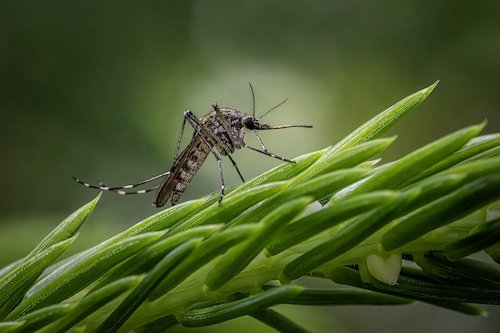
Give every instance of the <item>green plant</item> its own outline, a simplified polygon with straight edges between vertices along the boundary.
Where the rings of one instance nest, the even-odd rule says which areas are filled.
[[[225,321],[243,315],[249,315],[281,331],[304,331],[301,327],[269,307],[280,303],[319,305],[369,304],[390,305],[421,301],[476,316],[485,313],[475,304],[500,304],[500,270],[497,265],[465,258],[470,254],[484,250],[498,263],[500,259],[500,218],[486,208],[500,197],[500,134],[478,136],[485,123],[454,132],[395,161],[379,165],[375,156],[386,149],[396,138],[379,138],[400,119],[421,104],[435,87],[436,83],[397,103],[364,124],[336,145],[298,157],[295,164],[282,164],[246,183],[230,188],[222,206],[217,205],[218,191],[198,200],[181,203],[148,218],[110,239],[66,259],[57,259],[70,246],[97,203],[98,197],[72,214],[38,244],[30,255],[0,270],[0,332],[39,331],[43,332],[86,331],[108,332],[131,329],[141,332],[160,331],[178,323],[187,326],[202,326]],[[318,290],[304,287],[293,281],[306,274],[347,286]],[[418,266],[404,264],[414,261]]]

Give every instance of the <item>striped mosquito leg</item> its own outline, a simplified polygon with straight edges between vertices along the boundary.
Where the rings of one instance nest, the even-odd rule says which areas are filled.
[[[142,194],[147,193],[159,187],[157,186],[152,188],[136,191],[124,191],[122,190],[134,188],[145,184],[163,177],[171,173],[168,171],[161,174],[147,179],[134,184],[123,185],[121,186],[111,187],[104,185],[94,185],[84,182],[77,178],[73,177],[74,180],[83,185],[87,187],[104,191],[108,191],[117,193],[121,195],[138,194]]]
[[[133,191],[113,190],[112,192],[121,195],[129,195],[144,194],[155,190],[159,188],[159,186],[155,186],[153,187],[141,190]]]
[[[255,151],[268,156],[278,159],[282,161],[293,163],[297,163],[296,162],[282,157],[277,155],[273,153],[268,151],[262,150],[249,146],[246,144],[245,143],[244,147]]]
[[[219,206],[220,206],[225,194],[225,186],[223,173],[222,164],[222,160],[212,148],[212,152],[216,158],[217,159],[218,167],[219,174],[221,183],[221,194],[220,198],[218,202]]]

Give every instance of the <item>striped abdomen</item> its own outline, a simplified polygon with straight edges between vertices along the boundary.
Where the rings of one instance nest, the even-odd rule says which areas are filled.
[[[210,152],[210,148],[202,139],[199,135],[195,135],[190,143],[180,155],[176,162],[171,168],[170,173],[160,186],[156,194],[153,204],[157,207],[163,206],[168,200],[170,196],[172,205],[175,205],[179,200],[194,176],[200,168]]]

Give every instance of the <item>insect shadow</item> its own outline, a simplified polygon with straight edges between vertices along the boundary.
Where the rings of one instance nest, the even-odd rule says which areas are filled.
[[[225,187],[221,155],[228,157],[243,182],[245,181],[236,163],[231,155],[236,149],[247,148],[273,158],[292,163],[294,162],[269,151],[257,132],[263,130],[271,130],[298,127],[313,128],[309,125],[287,125],[273,126],[266,124],[261,124],[259,120],[286,102],[286,99],[269,110],[257,119],[255,115],[255,95],[253,87],[249,83],[252,96],[252,115],[247,115],[235,109],[229,108],[221,108],[216,104],[212,104],[213,111],[200,119],[190,110],[185,111],[181,128],[178,139],[175,156],[170,170],[133,184],[111,187],[101,183],[94,185],[84,182],[77,178],[73,177],[75,181],[89,188],[114,192],[121,195],[142,194],[157,190],[152,205],[158,207],[164,206],[169,199],[172,205],[177,204],[193,178],[202,165],[209,154],[213,155],[217,160],[221,186],[220,204],[223,200]],[[187,121],[194,129],[194,133],[187,147],[179,155],[180,147]],[[254,133],[261,147],[260,149],[249,146],[243,141],[247,130]],[[128,190],[151,182],[163,178],[161,184],[147,189],[132,191]]]

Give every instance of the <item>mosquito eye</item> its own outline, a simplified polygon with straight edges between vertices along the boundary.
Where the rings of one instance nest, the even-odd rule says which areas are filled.
[[[243,123],[246,128],[250,129],[254,129],[255,126],[254,121],[252,118],[253,117],[246,117],[243,119]]]

